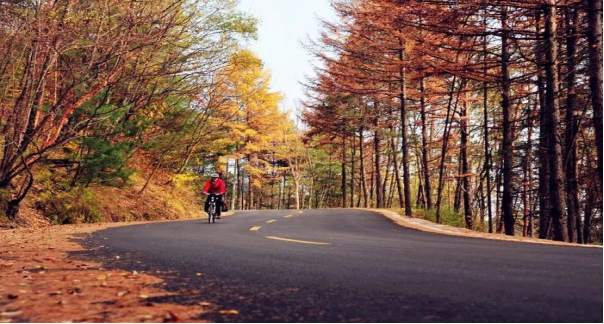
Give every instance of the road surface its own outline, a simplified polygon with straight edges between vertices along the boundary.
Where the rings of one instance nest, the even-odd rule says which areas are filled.
[[[213,311],[200,318],[212,321],[245,322],[452,322],[603,322],[602,249],[544,245],[465,238],[426,233],[401,227],[374,212],[341,209],[337,210],[273,211],[237,212],[213,225],[201,220],[157,223],[109,229],[96,233],[85,242],[90,247],[100,247],[91,257],[105,256],[106,266],[157,273],[165,280],[164,288],[181,292],[176,295],[156,298],[151,301],[197,305],[200,301],[213,303]],[[218,310],[239,310],[239,315],[223,316]]]

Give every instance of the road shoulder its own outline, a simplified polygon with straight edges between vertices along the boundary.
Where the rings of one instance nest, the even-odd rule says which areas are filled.
[[[76,255],[88,251],[77,243],[95,231],[116,227],[150,223],[151,222],[133,222],[54,226],[33,229],[27,228],[0,231],[0,313],[0,323],[17,322],[167,322],[193,321],[199,322],[200,316],[206,312],[204,305],[187,306],[165,303],[155,303],[148,301],[156,297],[175,294],[162,289],[162,279],[155,274],[117,269],[106,269],[102,267],[102,260],[79,260]],[[112,258],[121,258],[117,255]]]
[[[586,245],[554,241],[534,238],[515,236],[509,236],[501,234],[479,232],[463,228],[460,228],[446,225],[438,224],[425,220],[401,215],[395,211],[382,209],[362,209],[365,210],[372,211],[380,214],[388,218],[397,224],[401,226],[418,230],[425,232],[471,238],[479,238],[493,240],[517,242],[540,244],[557,245],[590,248],[602,248],[602,246],[594,245]]]

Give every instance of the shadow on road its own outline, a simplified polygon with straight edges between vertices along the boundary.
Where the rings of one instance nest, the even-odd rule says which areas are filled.
[[[385,294],[373,295],[340,288],[336,290],[327,288],[319,290],[308,287],[291,287],[258,283],[230,278],[217,278],[203,274],[203,269],[191,269],[187,272],[179,271],[176,267],[154,266],[155,262],[146,255],[134,253],[121,254],[106,247],[98,248],[103,240],[95,239],[88,235],[83,235],[73,240],[87,250],[72,252],[68,257],[76,260],[100,262],[106,270],[116,270],[135,271],[161,278],[163,281],[152,286],[167,292],[164,296],[148,298],[141,302],[176,304],[199,307],[207,312],[195,320],[207,320],[213,322],[396,322],[428,322],[453,320],[457,316],[449,311],[450,307],[434,307],[433,300],[424,299],[419,296],[414,301],[404,300],[394,294]],[[197,225],[216,225],[201,221],[193,223]],[[232,314],[231,310],[236,310],[239,314]],[[442,304],[448,304],[443,299]]]
[[[81,235],[73,240],[84,247],[85,251],[77,251],[70,253],[69,258],[82,261],[100,262],[105,270],[116,270],[135,271],[161,278],[162,282],[151,286],[168,292],[164,296],[148,298],[141,302],[176,304],[199,307],[207,312],[197,319],[215,322],[326,322],[357,322],[367,320],[361,318],[347,315],[347,309],[354,309],[356,305],[333,305],[341,291],[335,292],[331,295],[324,291],[319,294],[309,289],[289,287],[264,286],[239,280],[216,278],[211,278],[203,273],[202,269],[192,269],[189,273],[163,267],[155,267],[151,265],[153,260],[149,260],[146,256],[133,253],[119,254],[120,258],[116,259],[116,254],[109,248],[102,248],[88,235]],[[195,225],[220,225],[210,224],[206,222],[195,222]],[[239,314],[232,314],[231,310],[236,310]],[[388,317],[377,316],[383,319]],[[391,321],[396,319],[390,317]]]

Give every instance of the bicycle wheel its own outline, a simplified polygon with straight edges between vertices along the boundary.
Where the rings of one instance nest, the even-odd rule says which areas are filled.
[[[217,222],[216,221],[216,207],[215,205],[211,205],[210,207],[211,221],[213,223]]]
[[[213,214],[212,206],[211,205],[208,209],[208,223],[211,223],[212,222]]]

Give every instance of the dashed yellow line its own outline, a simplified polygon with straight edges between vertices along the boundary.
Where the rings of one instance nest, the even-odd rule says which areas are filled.
[[[274,220],[269,220],[265,222],[267,223],[272,223],[276,221],[277,220],[272,219]]]
[[[284,216],[284,218],[289,218],[294,216],[292,215],[288,215]]]
[[[299,240],[291,239],[273,236],[265,236],[265,238],[276,240],[291,242],[298,243],[306,244],[321,245],[328,245],[331,243],[322,242],[318,242]]]
[[[251,228],[250,227],[250,231],[257,231],[262,227],[260,226],[255,226]]]

